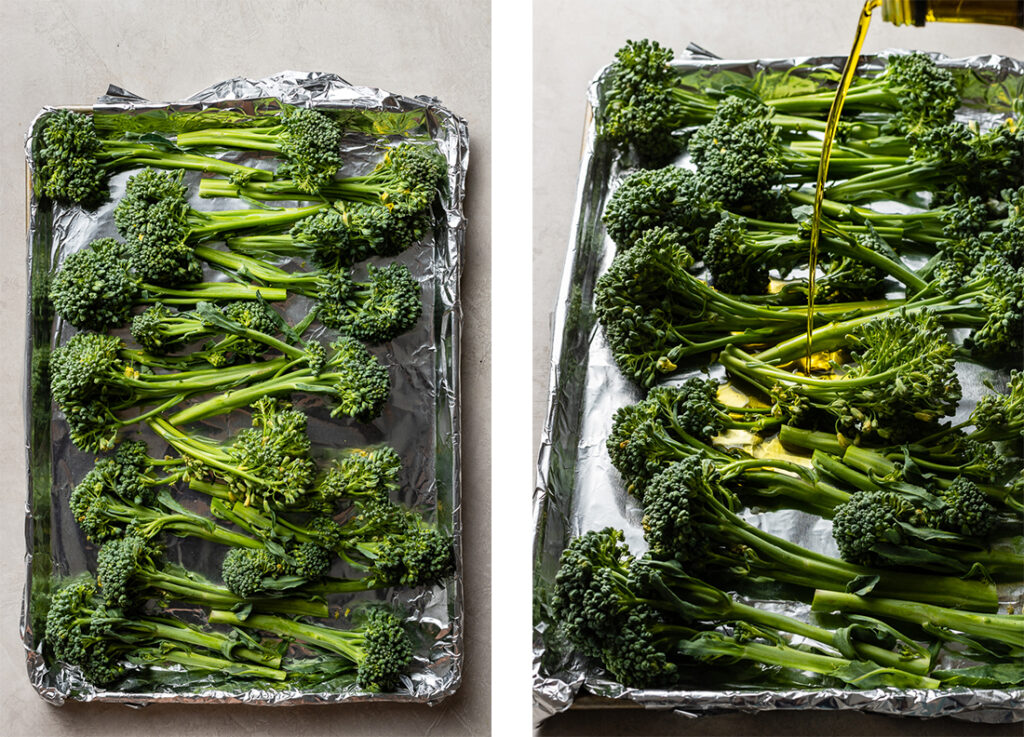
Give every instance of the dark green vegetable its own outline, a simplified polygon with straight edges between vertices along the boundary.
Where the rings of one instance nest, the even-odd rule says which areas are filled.
[[[91,209],[108,198],[107,179],[113,172],[141,166],[202,171],[246,179],[267,180],[273,175],[269,172],[210,157],[185,153],[163,139],[152,135],[134,140],[101,139],[95,128],[92,116],[67,110],[59,110],[46,115],[33,141],[32,150],[35,186],[38,191],[57,202],[78,204]]]
[[[243,619],[230,611],[214,610],[209,613],[210,624],[226,624],[247,629],[254,629],[307,644],[315,648],[338,654],[350,660],[357,670],[357,684],[370,691],[394,690],[412,660],[413,650],[401,620],[386,610],[373,608],[362,611],[363,624],[355,629],[345,630],[309,624],[290,619],[268,615],[253,614]]]

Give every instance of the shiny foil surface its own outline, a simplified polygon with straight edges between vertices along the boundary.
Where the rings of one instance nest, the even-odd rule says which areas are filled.
[[[594,112],[600,110],[608,82],[608,66],[599,72],[588,89],[588,113],[571,236],[554,316],[548,408],[542,435],[534,499],[534,714],[537,722],[570,707],[583,687],[588,693],[649,708],[674,709],[682,715],[788,709],[860,710],[892,715],[926,717],[949,716],[991,723],[1024,721],[1024,690],[967,689],[917,690],[877,689],[766,690],[630,689],[612,680],[602,668],[572,650],[552,622],[547,604],[561,553],[570,540],[584,532],[610,526],[622,529],[631,551],[638,556],[645,551],[639,504],[628,494],[604,447],[615,409],[639,401],[644,393],[620,373],[592,309],[595,280],[609,267],[616,250],[600,220],[606,200],[635,164],[596,136]],[[770,89],[779,97],[809,76],[837,79],[846,57],[810,57],[763,60],[723,60],[691,43],[687,56],[672,63],[681,74],[717,88],[732,82],[745,83],[763,71],[792,72],[770,78]],[[1006,57],[987,55],[961,59],[938,57],[940,65],[952,68],[964,83],[964,106],[956,113],[959,120],[974,120],[983,128],[1006,116],[1014,100],[1024,100],[1024,63]],[[828,521],[792,509],[769,512],[747,509],[742,515],[758,527],[816,551],[837,555]],[[957,367],[964,394],[954,422],[967,418],[988,381],[1003,390],[1009,373],[964,363]],[[799,602],[738,599],[805,620],[810,618],[809,606]],[[1000,601],[1024,609],[1024,585],[1000,586]],[[860,73],[881,71],[888,53],[907,53],[896,50],[861,58]],[[670,383],[680,383],[695,373],[674,376]],[[720,379],[724,373],[720,364],[710,374]],[[910,212],[910,208],[893,205],[892,210]],[[949,666],[966,663],[948,657]],[[687,166],[685,155],[676,163]]]
[[[51,322],[45,308],[46,276],[67,256],[97,238],[117,235],[111,212],[133,170],[116,173],[110,180],[111,199],[93,212],[42,202],[29,192],[29,296],[26,407],[29,494],[26,508],[27,574],[21,624],[30,681],[44,699],[58,706],[67,700],[148,703],[243,703],[285,705],[366,701],[437,702],[454,693],[461,680],[463,649],[463,596],[461,575],[460,378],[461,305],[459,287],[466,228],[463,207],[469,148],[467,124],[431,97],[405,97],[374,88],[354,86],[336,75],[288,71],[263,80],[228,79],[178,103],[150,102],[114,86],[90,108],[99,131],[162,131],[172,119],[176,128],[200,127],[205,111],[225,108],[240,117],[274,113],[283,104],[330,110],[345,130],[342,177],[368,173],[381,157],[381,143],[434,142],[448,163],[448,191],[434,207],[434,230],[394,259],[374,258],[356,265],[354,277],[364,278],[368,262],[380,265],[396,260],[407,265],[422,285],[423,312],[414,329],[371,351],[390,369],[392,393],[382,415],[368,424],[331,416],[325,400],[303,393],[292,397],[293,404],[307,413],[314,457],[322,461],[340,449],[383,443],[392,445],[403,459],[402,486],[396,499],[455,536],[457,575],[437,587],[399,588],[328,597],[332,617],[320,623],[348,628],[349,605],[360,600],[385,601],[408,613],[407,625],[416,657],[395,693],[368,693],[351,684],[327,683],[307,691],[294,688],[227,690],[211,682],[175,678],[171,668],[157,684],[130,675],[113,690],[100,690],[83,681],[77,669],[46,662],[38,638],[39,617],[49,582],[95,568],[96,545],[86,542],[67,506],[71,490],[92,466],[95,457],[72,447],[61,411],[51,404],[48,384],[36,364],[48,349],[66,341],[75,330],[58,318]],[[223,549],[204,541],[166,536],[167,558],[217,581]],[[206,420],[194,430],[219,441],[250,425],[247,411],[240,410]],[[192,207],[204,210],[249,208],[251,203],[229,198],[201,199],[196,195],[200,173],[185,172]],[[276,162],[266,153],[230,151],[212,154],[271,170]],[[310,301],[293,295],[284,304],[284,316],[293,324],[308,312]],[[182,505],[201,512],[207,499],[186,488],[175,493]],[[167,447],[147,430],[127,434],[148,440],[151,454],[160,457]],[[186,620],[203,621],[199,607],[177,606],[172,612]],[[31,167],[31,137],[48,109],[39,113],[29,132],[26,152]],[[332,576],[358,575],[336,560]],[[225,280],[225,276],[206,267],[205,280]],[[285,268],[301,265],[300,259],[282,260]],[[318,325],[309,337],[320,337],[324,331]],[[297,203],[275,202],[273,206],[290,207]]]

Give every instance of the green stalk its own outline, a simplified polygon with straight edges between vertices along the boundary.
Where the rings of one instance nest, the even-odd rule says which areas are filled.
[[[236,253],[222,251],[204,246],[196,246],[195,251],[196,256],[215,266],[224,268],[247,278],[253,278],[279,288],[309,297],[315,297],[317,289],[317,275],[302,272],[291,274],[258,259]]]
[[[705,659],[709,656],[747,659],[765,665],[796,669],[835,677],[850,683],[850,677],[844,677],[841,672],[852,664],[849,660],[795,649],[787,646],[766,644],[755,642],[739,643],[733,640],[717,639],[712,641],[700,639],[695,641],[681,640],[678,645],[680,651],[698,659]],[[942,684],[938,680],[896,669],[879,668],[863,675],[862,680],[881,679],[886,685],[909,688],[935,689]]]
[[[891,618],[922,625],[945,627],[973,636],[1006,643],[1018,649],[1024,649],[1024,615],[974,614],[918,602],[885,598],[863,597],[840,592],[816,590],[812,603],[812,611],[834,611],[855,612]]]
[[[333,389],[333,381],[344,378],[341,374],[323,373],[316,377],[307,367],[253,385],[229,391],[184,409],[167,418],[171,424],[179,426],[224,413],[250,404],[263,396],[276,396],[301,391],[317,391],[329,394]]]
[[[163,571],[140,571],[136,574],[150,587],[185,602],[212,608],[233,608],[251,603],[258,611],[296,616],[309,616],[323,618],[330,614],[326,603],[302,599],[268,598],[242,599],[226,588],[197,581]]]
[[[851,108],[865,106],[875,109],[890,110],[898,109],[898,105],[892,94],[886,90],[882,81],[871,81],[851,87],[844,101]],[[765,100],[764,102],[778,111],[820,113],[828,113],[836,95],[834,91],[820,92]]]
[[[343,656],[357,664],[361,663],[365,654],[359,644],[362,639],[362,633],[347,631],[299,622],[289,619],[267,615],[253,614],[243,620],[232,612],[220,610],[212,610],[207,618],[211,624],[225,624],[238,627],[261,630],[280,637],[292,639],[319,647]]]
[[[788,616],[750,606],[737,602],[733,602],[734,611],[728,618],[734,618],[780,631],[798,635],[840,649],[837,644],[835,632]],[[863,657],[884,667],[901,670],[926,676],[930,666],[928,658],[919,658],[907,659],[894,652],[868,643],[852,642],[854,649]]]
[[[815,449],[812,455],[812,463],[817,469],[861,491],[878,491],[878,484],[867,476],[854,470],[835,457],[823,451]]]
[[[880,595],[900,595],[924,602],[991,612],[999,606],[995,586],[979,581],[967,581],[951,577],[901,573],[858,566],[814,552],[754,527],[723,506],[720,502],[709,497],[708,501],[726,525],[726,534],[749,546],[768,559],[774,565],[768,574],[780,581],[806,586],[808,582],[817,579],[821,583],[814,587],[843,591],[856,580],[866,577],[879,577],[872,592]]]
[[[783,445],[808,450],[820,450],[826,453],[839,456],[843,454],[845,447],[834,433],[829,433],[806,430],[787,425],[781,425],[779,435],[779,440]]]
[[[206,129],[178,133],[176,140],[177,145],[183,148],[205,146],[214,146],[226,148],[239,148],[247,150],[259,150],[277,153],[281,151],[280,135],[284,130],[284,126],[279,126],[249,129],[244,128]]]
[[[100,155],[108,159],[103,166],[108,169],[119,169],[140,166],[148,166],[160,168],[196,170],[228,177],[240,174],[255,180],[269,180],[274,176],[271,171],[263,170],[212,157],[192,154],[161,151],[154,146],[135,142],[102,140],[103,151]]]
[[[183,650],[175,650],[165,651],[159,648],[143,648],[135,651],[135,657],[154,662],[169,662],[181,665],[187,669],[208,671],[246,677],[258,677],[271,680],[282,681],[286,680],[287,674],[284,670],[270,668],[254,664],[246,664],[215,657],[202,655]]]
[[[201,647],[216,652],[222,652],[233,643],[220,633],[208,633],[177,623],[176,620],[145,617],[138,620],[130,620],[126,627],[160,639]],[[234,647],[232,653],[251,662],[276,668],[280,665],[281,657],[272,653],[259,651],[244,647]]]
[[[921,162],[891,167],[882,172],[870,172],[847,179],[826,189],[829,197],[840,202],[854,200],[876,192],[892,193],[911,190],[915,191],[929,189],[932,178],[940,176],[944,173],[933,165]]]
[[[188,219],[191,229],[189,237],[212,235],[227,231],[254,228],[269,228],[281,225],[287,225],[311,215],[327,207],[326,202],[305,207],[261,210],[215,211],[210,212],[193,210],[189,211]]]
[[[139,285],[143,291],[137,302],[141,304],[150,303],[158,303],[179,305],[184,304],[195,304],[202,301],[235,300],[255,300],[261,298],[270,301],[284,301],[288,296],[286,290],[270,287],[246,285],[232,282],[213,282],[197,284],[185,289],[176,289],[143,283]]]

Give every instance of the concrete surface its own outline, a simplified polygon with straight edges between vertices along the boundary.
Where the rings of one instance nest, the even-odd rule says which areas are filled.
[[[489,476],[490,132],[490,5],[479,0],[340,2],[325,0],[234,0],[230,2],[115,0],[0,0],[0,214],[0,340],[9,354],[0,395],[0,736],[45,737],[60,735],[279,735],[484,735],[490,732]],[[134,710],[118,705],[72,704],[56,709],[42,701],[28,683],[18,625],[23,580],[25,475],[22,403],[25,296],[25,218],[23,136],[31,119],[43,105],[90,103],[112,83],[153,100],[177,100],[232,76],[263,77],[287,69],[334,72],[351,82],[411,95],[430,94],[469,121],[471,158],[466,205],[469,227],[463,284],[464,306],[463,404],[466,625],[464,682],[460,692],[437,707],[376,704],[289,708],[160,706]]]
[[[681,54],[691,40],[725,59],[848,54],[861,2],[857,0],[643,0],[627,3],[611,0],[565,0],[534,3],[534,302],[534,435],[537,448],[546,410],[552,317],[569,236],[582,138],[587,84],[627,39],[652,38]],[[570,714],[550,721],[541,734],[834,734],[1022,734],[1020,725],[983,732],[950,720],[914,722],[855,714],[769,714],[756,717],[730,716],[691,721],[664,714],[645,713],[611,714],[607,710],[589,714]],[[1024,32],[1008,28],[933,24],[920,29],[883,24],[877,12],[864,45],[864,54],[888,48],[909,48],[940,52],[956,57],[989,52],[1024,58]]]

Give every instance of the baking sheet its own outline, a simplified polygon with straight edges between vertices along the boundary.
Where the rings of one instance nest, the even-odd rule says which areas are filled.
[[[114,86],[91,107],[98,130],[143,132],[203,126],[207,112],[226,109],[242,117],[272,113],[283,104],[315,107],[334,116],[345,129],[342,176],[367,173],[380,160],[380,143],[433,142],[447,159],[449,193],[434,209],[434,230],[395,259],[372,259],[356,266],[355,277],[364,277],[367,263],[405,263],[421,283],[424,312],[414,329],[371,351],[389,368],[393,392],[381,416],[368,424],[329,416],[329,406],[320,398],[295,394],[293,404],[307,412],[314,456],[322,460],[341,448],[387,443],[403,458],[402,488],[394,500],[409,505],[455,538],[457,574],[442,586],[387,590],[328,598],[334,623],[345,627],[348,604],[360,599],[382,600],[407,611],[416,657],[401,685],[393,693],[369,694],[351,684],[325,683],[314,689],[224,690],[208,679],[162,684],[159,689],[127,678],[116,690],[99,690],[82,681],[76,670],[47,664],[36,636],[50,580],[95,569],[96,546],[85,541],[66,505],[73,485],[92,467],[94,456],[78,451],[69,443],[65,421],[51,402],[40,358],[75,331],[60,320],[51,320],[45,298],[47,273],[95,238],[117,235],[111,210],[134,169],[110,177],[111,200],[93,212],[41,202],[29,190],[29,295],[26,408],[29,495],[26,509],[27,573],[21,625],[30,681],[44,699],[58,705],[69,699],[81,701],[299,704],[361,701],[438,702],[455,691],[461,681],[463,610],[461,570],[459,369],[461,322],[459,286],[466,225],[463,208],[469,151],[467,124],[431,97],[404,97],[373,88],[353,86],[334,74],[285,72],[260,80],[238,78],[221,82],[179,103],[150,102]],[[167,558],[218,580],[222,548],[202,541],[167,537]],[[219,441],[250,425],[246,411],[207,420],[200,431]],[[205,210],[247,208],[251,204],[227,198],[201,200],[196,194],[199,172],[185,172],[192,207]],[[257,152],[229,152],[225,156],[256,167],[273,168],[273,157]],[[284,313],[291,323],[305,314],[308,301],[293,296],[285,304]],[[177,496],[183,504],[200,511],[208,500],[185,489]],[[126,435],[147,438],[151,455],[160,456],[165,446],[148,433]],[[47,108],[34,120],[26,146],[29,163],[32,136]],[[337,561],[332,575],[355,575]],[[186,618],[199,610],[180,606],[175,613]],[[211,280],[225,277],[207,268],[204,276]]]
[[[542,435],[534,500],[534,701],[536,721],[569,708],[584,685],[590,694],[654,708],[673,709],[689,714],[786,709],[852,709],[895,715],[927,717],[951,715],[975,721],[1004,722],[1024,720],[1024,690],[969,689],[856,691],[833,689],[779,691],[763,689],[717,691],[676,689],[630,689],[608,679],[607,674],[579,655],[561,638],[546,608],[560,556],[568,541],[586,531],[610,526],[622,529],[634,555],[645,551],[638,503],[626,493],[604,447],[615,409],[642,399],[641,390],[621,376],[593,312],[593,289],[597,278],[607,269],[616,251],[600,220],[605,201],[634,162],[597,138],[593,111],[600,110],[608,79],[608,66],[599,72],[588,89],[588,110],[572,230],[554,317],[548,408]],[[758,78],[763,89],[796,92],[809,78],[836,79],[846,57],[809,57],[763,60],[723,60],[691,43],[688,57],[674,61],[675,69],[695,82],[715,87]],[[961,59],[938,58],[942,65],[951,68],[963,84],[965,104],[957,116],[987,125],[1012,111],[1019,114],[1024,95],[1024,65],[1011,58],[988,55]],[[764,514],[747,512],[745,517],[762,528],[810,548],[836,554],[827,522],[789,510]],[[1007,374],[958,366],[965,396],[957,414],[969,413],[987,378],[1000,387]],[[789,615],[808,619],[809,607],[797,603],[761,602]],[[862,57],[860,71],[881,71],[888,53],[907,53],[895,50]],[[1022,610],[1024,586],[1001,587],[1000,599]],[[789,74],[765,76],[769,71]],[[671,383],[686,379],[680,374]]]

